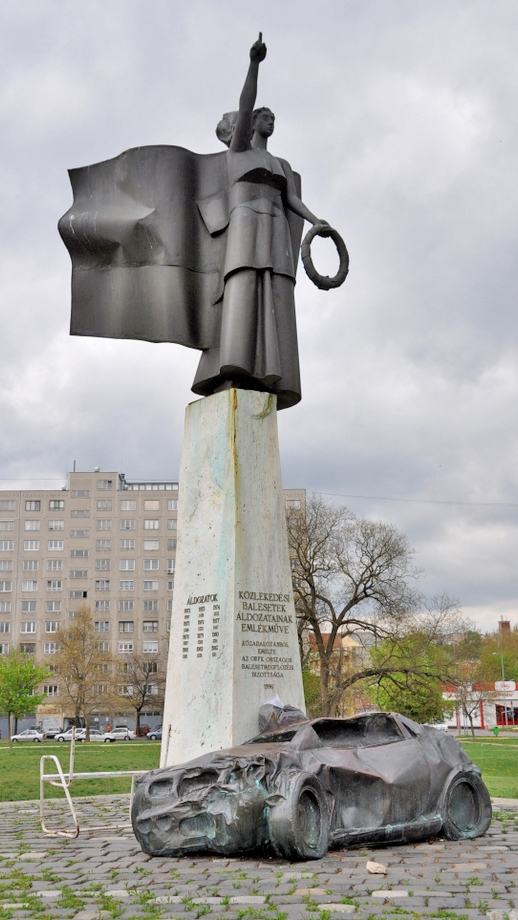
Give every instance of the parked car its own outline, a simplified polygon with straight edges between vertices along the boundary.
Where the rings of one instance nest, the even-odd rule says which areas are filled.
[[[68,730],[60,732],[55,736],[54,740],[58,742],[65,742],[72,741],[73,728],[69,728]],[[78,743],[86,740],[86,728],[75,728],[75,739]]]
[[[162,739],[162,727],[161,725],[156,728],[148,732],[146,736],[148,740],[156,741]]]
[[[28,741],[41,743],[44,738],[44,733],[39,730],[35,728],[28,728],[22,732],[11,736],[11,740],[17,742],[21,742]]]
[[[60,734],[64,731],[62,727],[58,727],[56,728],[51,728],[44,730],[44,736],[46,740],[51,740],[55,739],[56,735]]]
[[[93,742],[104,742],[105,738],[105,733],[95,728],[91,728],[89,734],[89,740]],[[86,739],[86,731],[85,733],[85,741]]]
[[[135,739],[136,735],[135,731],[131,730],[124,726],[117,726],[109,732],[105,733],[104,738],[104,742],[113,742],[119,740],[129,741]]]
[[[149,725],[147,724],[141,724],[139,728],[138,737],[143,737],[147,736],[147,735],[150,730]]]
[[[491,801],[479,771],[452,735],[417,723],[399,714],[376,712],[345,719],[322,718],[271,728],[239,747],[208,753],[181,765],[153,770],[138,779],[132,810],[133,830],[144,852],[153,855],[178,856],[200,851],[231,855],[268,847],[284,859],[315,859],[323,857],[329,847],[370,845],[417,842],[440,834],[451,840],[466,839],[484,835],[491,821]]]

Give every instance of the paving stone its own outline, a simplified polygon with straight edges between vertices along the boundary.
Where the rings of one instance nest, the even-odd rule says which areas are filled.
[[[333,913],[344,914],[351,914],[355,913],[357,909],[355,905],[336,903],[329,902],[328,904],[318,906],[320,910],[328,910]]]
[[[379,889],[372,892],[372,897],[377,897],[390,899],[397,898],[406,898],[409,896],[409,892],[405,889]]]

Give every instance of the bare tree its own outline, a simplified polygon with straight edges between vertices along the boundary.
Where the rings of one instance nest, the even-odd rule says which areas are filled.
[[[396,682],[404,674],[417,673],[425,680],[428,674],[426,665],[414,663],[401,647],[403,637],[417,630],[427,629],[427,641],[435,641],[446,633],[444,618],[450,617],[449,629],[459,622],[455,605],[447,598],[439,599],[438,609],[423,610],[423,601],[415,586],[419,573],[413,562],[413,553],[406,538],[391,525],[359,519],[347,508],[332,506],[316,496],[309,499],[304,510],[289,512],[287,520],[299,638],[303,663],[308,653],[307,633],[315,635],[311,644],[316,649],[320,680],[320,710],[323,715],[336,714],[344,691],[359,681],[371,681],[391,675]],[[384,653],[374,661],[366,654],[363,664],[352,673],[350,667],[345,667],[345,652],[343,638],[354,635],[367,646],[381,646]]]
[[[136,717],[136,733],[138,738],[140,732],[140,717],[143,710],[149,706],[161,710],[163,706],[166,677],[165,659],[156,654],[141,653],[143,654],[132,653],[125,656],[118,664],[118,672],[117,691],[120,705],[125,709],[129,708],[135,711]]]
[[[114,663],[111,654],[102,650],[98,635],[94,629],[94,621],[89,607],[81,607],[60,635],[59,642],[59,650],[55,656],[53,664],[63,686],[63,700],[73,709],[75,719],[84,716],[87,740],[89,740],[89,719],[92,712],[100,711],[108,706],[113,696]]]

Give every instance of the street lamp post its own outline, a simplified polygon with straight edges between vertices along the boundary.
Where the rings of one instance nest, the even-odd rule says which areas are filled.
[[[503,695],[504,693],[504,702],[505,720],[505,724],[508,728],[507,704],[506,700],[505,681],[504,664],[503,653],[499,652],[493,652],[493,655],[497,656],[499,655],[501,659],[501,667],[502,681],[504,684]]]

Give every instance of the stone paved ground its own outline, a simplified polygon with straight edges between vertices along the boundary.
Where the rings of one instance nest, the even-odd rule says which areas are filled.
[[[81,835],[75,840],[45,837],[40,830],[37,802],[0,803],[0,920],[11,918],[102,920],[120,917],[124,920],[187,920],[202,917],[238,920],[332,920],[349,915],[357,919],[430,917],[455,920],[487,917],[491,920],[518,920],[518,808],[499,808],[487,836],[474,841],[451,842],[438,839],[425,844],[331,852],[322,860],[293,864],[267,857],[151,859],[142,853],[129,828],[109,827],[127,821],[128,796],[76,799],[81,817]],[[63,824],[65,812],[61,802],[50,803],[49,825]],[[388,867],[386,876],[369,874],[365,865],[371,859]]]

